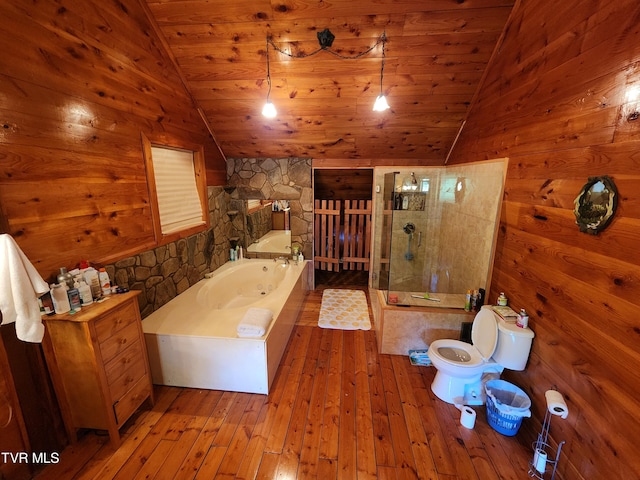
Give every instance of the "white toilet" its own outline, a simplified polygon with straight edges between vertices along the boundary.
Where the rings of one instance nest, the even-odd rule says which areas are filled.
[[[530,353],[534,332],[528,328],[520,328],[514,323],[504,321],[490,306],[486,305],[482,307],[474,319],[471,334],[473,344],[451,339],[435,340],[430,346],[427,354],[437,371],[431,389],[436,396],[447,403],[470,405],[482,405],[485,401],[485,397],[482,378],[485,373],[496,379],[505,368],[518,371],[524,370]]]

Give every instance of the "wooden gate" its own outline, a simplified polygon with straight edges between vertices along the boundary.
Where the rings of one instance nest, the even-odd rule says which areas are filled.
[[[369,270],[371,243],[371,200],[315,200],[314,207],[314,265],[317,269],[330,271],[351,270]]]

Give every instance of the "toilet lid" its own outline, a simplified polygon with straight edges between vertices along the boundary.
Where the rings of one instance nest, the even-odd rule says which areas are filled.
[[[498,325],[493,311],[490,309],[482,308],[473,321],[471,335],[473,344],[482,356],[485,361],[491,358],[496,348],[498,335]]]

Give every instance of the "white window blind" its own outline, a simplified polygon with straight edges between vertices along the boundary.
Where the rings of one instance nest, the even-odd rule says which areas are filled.
[[[204,224],[202,208],[196,183],[193,152],[185,150],[152,146],[151,150],[159,214],[162,234],[168,234],[188,228]]]

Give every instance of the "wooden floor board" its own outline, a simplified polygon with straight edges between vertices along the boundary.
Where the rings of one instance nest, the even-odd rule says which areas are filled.
[[[145,406],[121,429],[122,445],[114,450],[104,432],[81,431],[79,442],[61,452],[60,462],[45,468],[36,475],[37,480],[61,479],[100,480],[117,478],[182,479],[295,479],[400,480],[405,479],[474,480],[527,478],[526,466],[531,455],[529,446],[521,445],[517,437],[504,437],[487,425],[484,407],[474,407],[478,413],[475,428],[470,430],[460,426],[458,409],[439,400],[429,389],[435,373],[432,367],[412,366],[407,357],[378,354],[375,331],[349,331],[322,329],[316,326],[324,288],[352,288],[364,290],[368,297],[365,275],[351,273],[345,285],[338,274],[316,276],[316,290],[309,292],[268,396],[161,386],[155,386],[156,404],[151,408]]]
[[[375,453],[375,444],[374,439],[372,406],[368,372],[367,351],[367,346],[366,337],[371,332],[367,332],[363,335],[355,336],[355,386],[356,408],[356,433],[357,455],[356,459],[358,479],[375,479],[377,468]]]
[[[319,457],[326,459],[336,460],[338,455],[338,437],[340,421],[340,405],[341,397],[340,384],[342,368],[343,332],[340,330],[332,330],[332,349],[330,353],[328,378],[323,417],[323,422],[321,428],[321,436]]]

